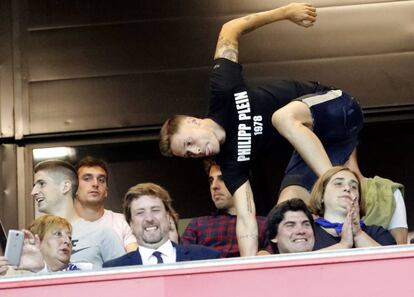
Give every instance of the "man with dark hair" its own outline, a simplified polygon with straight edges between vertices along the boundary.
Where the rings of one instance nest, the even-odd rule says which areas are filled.
[[[240,257],[236,234],[236,220],[237,222],[236,209],[234,203],[234,199],[228,190],[222,178],[222,173],[219,166],[213,161],[208,161],[206,170],[209,176],[210,190],[212,200],[216,207],[216,211],[212,215],[193,218],[188,225],[183,234],[182,239],[183,244],[198,244],[212,248],[220,252],[222,258],[234,257]],[[265,235],[266,217],[256,216],[259,230],[259,249],[264,248],[266,244]]]
[[[206,119],[187,116],[175,116],[164,123],[160,135],[160,149],[165,156],[194,157],[203,157],[216,155],[216,160],[221,167],[227,188],[234,197],[239,218],[237,225],[240,254],[244,256],[254,255],[257,251],[257,224],[255,224],[254,202],[249,180],[249,175],[251,167],[264,152],[272,151],[276,152],[282,136],[294,146],[295,150],[288,165],[279,198],[279,202],[295,197],[300,197],[307,200],[312,186],[317,178],[334,165],[344,164],[356,146],[358,135],[363,123],[362,111],[356,100],[344,91],[325,86],[318,82],[274,79],[257,79],[253,81],[245,81],[242,72],[242,67],[238,62],[240,36],[263,26],[283,20],[288,20],[302,27],[311,27],[316,20],[316,9],[310,3],[294,3],[281,7],[234,19],[224,24],[221,29],[216,48],[214,65],[210,79],[210,105]]]
[[[39,212],[54,215],[64,218],[70,222],[73,229],[72,238],[73,250],[72,248],[71,262],[76,263],[91,263],[95,268],[99,268],[106,261],[120,256],[125,253],[123,248],[115,234],[112,230],[87,221],[79,217],[75,210],[74,203],[75,195],[78,184],[78,180],[76,172],[73,166],[66,162],[59,160],[46,160],[36,165],[34,169],[34,185],[31,194],[36,203]]]
[[[127,252],[136,250],[138,246],[130,228],[123,215],[104,208],[104,204],[107,198],[108,192],[108,185],[109,173],[107,165],[103,160],[88,156],[79,161],[76,167],[79,182],[79,186],[76,195],[75,204],[75,208],[78,214],[84,219],[112,229],[116,233],[125,249]]]
[[[298,198],[293,198],[278,205],[269,213],[266,230],[266,236],[271,243],[273,254],[284,253],[308,252],[312,250],[315,242],[314,233],[314,223],[313,216],[304,202]],[[262,251],[261,254],[267,253]]]
[[[219,258],[219,253],[214,250],[201,246],[192,245],[188,246],[179,245],[169,239],[170,224],[171,222],[170,214],[174,212],[171,203],[171,198],[168,192],[158,185],[151,183],[142,183],[130,188],[124,198],[124,214],[133,231],[139,245],[139,249],[111,261],[104,263],[103,267],[107,267],[169,263],[184,261],[199,260]]]

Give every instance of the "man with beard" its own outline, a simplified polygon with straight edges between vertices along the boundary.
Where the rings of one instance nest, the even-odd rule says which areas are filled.
[[[234,199],[224,183],[222,173],[219,165],[213,161],[207,161],[206,165],[209,178],[211,198],[217,209],[211,215],[198,217],[192,219],[183,233],[182,240],[183,244],[198,244],[212,248],[220,252],[222,258],[236,257],[240,256],[236,233],[236,224],[237,220],[236,209],[234,203]],[[265,230],[266,228],[266,218],[261,216],[256,216],[258,226],[259,242],[259,249],[266,248]]]
[[[129,189],[124,198],[123,208],[125,217],[137,239],[139,249],[120,257],[104,263],[103,267],[110,267],[136,265],[142,265],[166,263],[172,263],[184,261],[199,260],[219,258],[220,254],[216,251],[202,246],[193,245],[187,246],[178,245],[169,239],[170,221],[173,210],[169,193],[161,187],[152,183],[141,183]]]

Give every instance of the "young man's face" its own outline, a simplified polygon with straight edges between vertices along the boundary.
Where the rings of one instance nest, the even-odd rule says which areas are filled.
[[[220,145],[216,136],[211,130],[201,125],[199,119],[187,117],[180,124],[178,131],[171,138],[171,150],[175,156],[196,158],[210,156],[218,154],[220,150]]]
[[[45,170],[41,170],[34,174],[34,185],[31,194],[38,208],[39,212],[44,213],[53,214],[55,210],[59,208],[59,206],[62,201],[62,193],[63,189],[62,186],[62,182],[59,182],[53,179],[52,175]]]
[[[78,169],[78,175],[79,185],[76,197],[82,205],[96,205],[103,206],[105,200],[107,196],[108,187],[107,182],[107,175],[104,169],[98,166],[89,167],[83,166]]]
[[[233,198],[231,194],[228,190],[222,178],[222,173],[218,165],[212,165],[210,169],[209,175],[210,191],[212,199],[217,209],[226,210],[232,209],[234,206],[234,202]]]
[[[306,215],[303,211],[287,211],[284,215],[283,219],[280,223],[278,227],[278,233],[274,239],[271,240],[277,244],[279,253],[291,253],[312,251],[315,242],[313,229],[311,223]]]
[[[61,265],[63,267],[69,263],[72,250],[71,233],[67,228],[63,227],[58,227],[52,228],[46,232],[40,246],[41,252],[47,264],[53,263],[55,268]]]
[[[167,241],[169,239],[170,223],[170,218],[161,199],[155,196],[145,195],[132,201],[130,207],[131,217],[130,226],[137,239],[139,245],[150,248],[157,248]]]

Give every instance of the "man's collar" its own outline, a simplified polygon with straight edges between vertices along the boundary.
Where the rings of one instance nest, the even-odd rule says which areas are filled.
[[[174,243],[169,240],[166,241],[166,242],[159,247],[155,249],[142,246],[139,246],[139,253],[141,254],[141,258],[144,259],[149,259],[152,255],[155,250],[159,251],[160,252],[165,255],[169,256],[172,254],[174,247],[175,249]]]

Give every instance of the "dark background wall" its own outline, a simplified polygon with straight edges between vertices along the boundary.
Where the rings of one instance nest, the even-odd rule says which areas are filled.
[[[223,22],[237,16],[283,5],[289,1],[192,0],[159,1],[35,0],[0,0],[1,12],[0,52],[1,64],[0,112],[2,143],[13,146],[16,153],[14,181],[7,181],[7,188],[18,190],[19,206],[11,191],[3,191],[2,204],[17,213],[23,207],[27,207],[19,219],[4,212],[0,214],[9,226],[26,223],[22,216],[32,217],[32,201],[28,199],[31,185],[32,148],[62,145],[76,146],[78,155],[72,158],[73,162],[90,152],[109,160],[113,179],[110,206],[117,209],[122,196],[128,187],[140,181],[155,181],[166,187],[176,200],[176,206],[183,218],[204,214],[211,210],[206,178],[198,161],[165,159],[159,155],[156,140],[159,127],[166,118],[175,113],[204,115],[208,104],[208,76],[218,33]],[[318,8],[318,21],[314,27],[306,30],[287,22],[265,27],[241,39],[240,56],[246,78],[273,75],[308,80],[319,80],[326,84],[339,86],[355,95],[363,106],[367,124],[362,133],[359,154],[363,171],[368,176],[377,174],[405,183],[407,187],[406,203],[410,214],[414,206],[411,202],[413,148],[414,90],[414,43],[412,14],[414,1],[335,0],[331,1],[316,0],[311,2]],[[291,150],[284,142],[279,151],[265,157],[253,170],[253,182],[259,214],[265,214],[273,206],[281,178]]]

